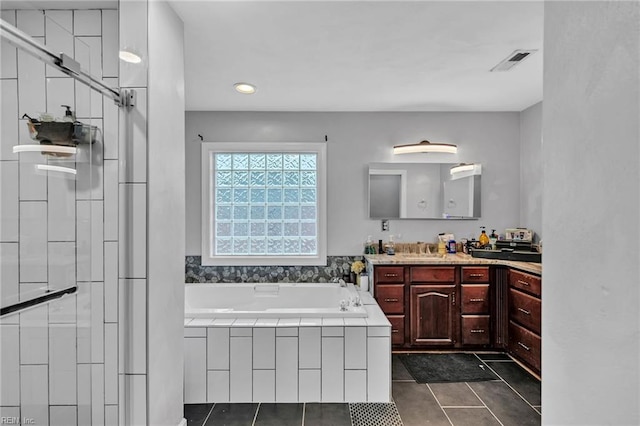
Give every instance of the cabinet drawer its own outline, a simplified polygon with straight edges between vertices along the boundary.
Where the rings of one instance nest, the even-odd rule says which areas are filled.
[[[405,315],[389,315],[387,317],[391,324],[391,343],[394,345],[400,345],[404,344],[405,338],[404,333]]]
[[[410,269],[410,277],[411,282],[449,282],[453,283],[455,280],[455,267],[425,267],[415,266]]]
[[[519,291],[513,288],[509,288],[509,319],[512,320],[538,334],[540,334],[541,328],[541,301],[537,298]]]
[[[508,343],[509,352],[513,354],[528,364],[539,372],[541,369],[541,338],[537,335],[526,329],[510,321],[509,326],[509,345]]]
[[[462,318],[462,324],[461,337],[463,345],[490,345],[490,317],[487,315],[474,315],[468,316],[464,315]]]
[[[490,283],[489,267],[461,267],[462,277],[462,282],[465,283]]]
[[[509,281],[510,285],[514,287],[535,295],[541,297],[541,277],[533,275],[511,269],[509,273]]]
[[[375,288],[376,299],[383,312],[387,314],[404,314],[404,285],[382,285],[378,284]]]
[[[490,305],[489,298],[489,284],[484,285],[462,285],[462,314],[488,314]]]
[[[375,267],[375,279],[376,283],[404,283],[404,267],[400,266],[386,266],[382,267]]]

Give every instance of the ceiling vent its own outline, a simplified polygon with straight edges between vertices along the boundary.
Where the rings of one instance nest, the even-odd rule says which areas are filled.
[[[515,66],[537,51],[538,50],[516,50],[506,58],[490,70],[492,72],[502,71],[506,71],[510,70]]]

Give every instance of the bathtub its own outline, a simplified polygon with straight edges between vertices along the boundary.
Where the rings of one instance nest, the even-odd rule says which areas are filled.
[[[358,292],[352,284],[342,287],[338,284],[330,283],[262,283],[255,284],[241,283],[231,284],[185,284],[185,317],[190,318],[359,318],[367,317],[367,312],[363,306],[355,306],[354,301],[359,300]],[[346,310],[341,310],[341,303],[347,305]]]

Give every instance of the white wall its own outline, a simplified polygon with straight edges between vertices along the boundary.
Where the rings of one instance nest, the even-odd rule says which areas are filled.
[[[184,48],[183,23],[167,3],[163,1],[150,1],[149,6],[149,64],[148,87],[149,91],[148,200],[148,275],[149,279],[148,294],[148,425],[177,425],[183,418],[183,348],[184,296],[185,186],[184,135]]]
[[[542,101],[520,112],[520,220],[519,225],[534,230],[536,234],[536,240],[540,240],[542,236],[542,161]]]
[[[640,2],[545,2],[543,146],[543,184],[544,282],[542,322],[542,388],[543,424],[566,425],[640,425],[640,285],[640,251],[638,243],[640,236],[640,127],[639,63],[640,45]]]
[[[519,113],[294,113],[186,112],[186,136],[187,228],[186,255],[200,255],[200,140],[197,135],[201,134],[205,141],[220,142],[263,141],[291,141],[312,142],[323,141],[328,134],[328,255],[354,255],[362,252],[367,235],[372,235],[374,239],[388,239],[389,234],[402,234],[404,241],[435,241],[438,232],[454,232],[458,238],[480,235],[479,226],[483,225],[500,231],[519,224]],[[435,162],[482,162],[482,219],[477,221],[410,220],[392,220],[390,232],[381,232],[380,221],[367,219],[367,171],[369,162],[392,162],[428,161]],[[396,144],[417,142],[424,139],[458,144],[458,154],[414,154],[394,156],[391,148]]]

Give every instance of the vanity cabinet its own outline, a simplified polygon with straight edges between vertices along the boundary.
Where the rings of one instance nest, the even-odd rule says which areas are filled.
[[[508,349],[509,353],[531,367],[537,372],[541,372],[541,277],[513,269],[509,269],[508,304],[509,320],[508,331]]]
[[[405,289],[404,266],[377,266],[374,270],[375,299],[391,324],[391,337],[392,345],[397,347],[405,344],[405,324],[406,320],[405,309]]]
[[[462,279],[461,288],[461,344],[467,346],[489,346],[491,343],[491,335],[490,272],[490,267],[461,267],[461,275]]]

